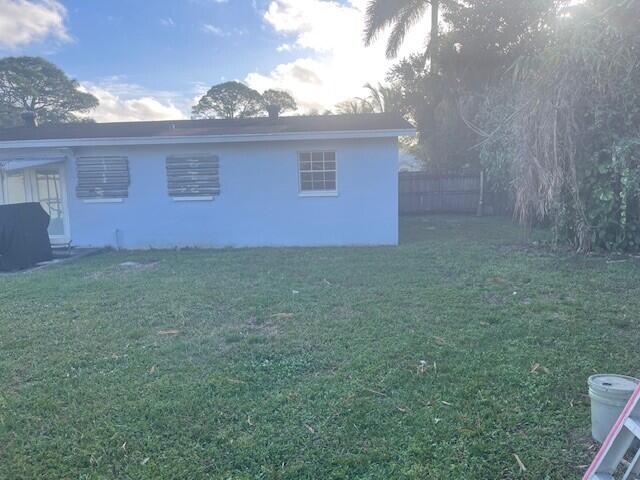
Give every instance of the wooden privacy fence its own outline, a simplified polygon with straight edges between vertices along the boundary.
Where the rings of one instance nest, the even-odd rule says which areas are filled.
[[[481,174],[454,174],[436,175],[423,172],[400,172],[399,177],[399,209],[401,214],[432,213],[477,213],[479,209],[479,203],[482,195],[483,181]]]

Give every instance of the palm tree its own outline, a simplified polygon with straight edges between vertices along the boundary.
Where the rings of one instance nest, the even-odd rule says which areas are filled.
[[[437,75],[437,64],[439,49],[439,13],[441,0],[370,0],[366,10],[365,44],[368,46],[376,39],[378,35],[391,26],[391,33],[387,43],[386,53],[388,58],[395,58],[410,28],[422,19],[429,6],[431,11],[431,28],[429,45],[427,49],[427,55],[430,59],[430,74]]]
[[[369,113],[373,113],[373,109],[371,105],[367,102],[359,98],[354,98],[356,99],[346,100],[339,103],[335,107],[337,114],[346,114],[351,115]]]
[[[402,94],[400,90],[393,86],[387,86],[380,84],[376,87],[370,83],[368,83],[363,87],[370,93],[363,101],[369,104],[374,112],[382,113],[393,112],[397,113],[401,111]]]

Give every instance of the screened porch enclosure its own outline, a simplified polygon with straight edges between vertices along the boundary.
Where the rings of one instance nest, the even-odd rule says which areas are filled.
[[[69,241],[69,228],[63,166],[62,162],[38,161],[12,161],[0,163],[0,204],[13,204],[29,202],[39,202],[50,218],[48,230],[52,243],[65,243]]]

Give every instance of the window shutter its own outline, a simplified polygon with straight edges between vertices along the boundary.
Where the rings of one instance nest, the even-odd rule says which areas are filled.
[[[192,155],[188,156],[176,156],[168,157],[166,161],[167,178],[169,195],[176,198],[183,197],[213,197],[220,194],[219,168],[219,160],[217,156],[211,155]]]
[[[128,157],[81,157],[76,159],[77,173],[77,181],[76,194],[79,199],[98,199],[127,198],[130,181]]]

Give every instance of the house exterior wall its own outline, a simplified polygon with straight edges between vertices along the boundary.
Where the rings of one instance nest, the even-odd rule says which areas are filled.
[[[261,143],[125,147],[83,147],[74,149],[74,156],[124,155],[128,157],[131,181],[128,198],[119,203],[88,203],[76,197],[76,167],[74,158],[67,159],[65,171],[71,239],[74,245],[87,247],[109,246],[133,249],[184,247],[315,246],[346,245],[395,245],[398,241],[398,206],[397,179],[398,147],[396,138],[351,140],[276,142]],[[189,153],[209,153],[219,156],[221,193],[212,201],[176,201],[168,195],[165,164],[166,156]],[[305,197],[299,195],[297,152],[312,150],[335,151],[337,156],[337,197]]]

